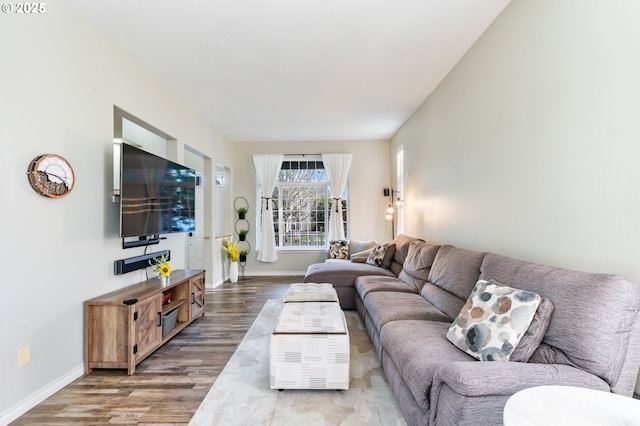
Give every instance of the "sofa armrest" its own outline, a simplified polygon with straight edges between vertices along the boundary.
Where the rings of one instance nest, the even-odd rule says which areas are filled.
[[[452,414],[445,412],[453,407],[458,407],[459,415],[463,417],[476,409],[473,405],[474,401],[484,409],[493,408],[497,412],[501,412],[508,397],[523,389],[543,385],[557,385],[585,387],[605,391],[610,391],[610,387],[607,382],[592,374],[571,366],[558,364],[543,364],[512,362],[454,362],[442,365],[435,373],[430,393],[430,418],[435,423],[437,417],[445,417]],[[438,401],[442,395],[446,395],[446,400]]]
[[[374,248],[372,248],[356,253],[355,253],[350,256],[350,260],[353,262],[361,263],[365,263],[373,249]]]
[[[523,389],[536,386],[549,385],[581,386],[606,391],[611,391],[608,383],[592,374],[571,366],[558,364],[545,364],[510,362],[453,362],[444,365],[437,370],[434,375],[432,391],[437,392],[437,388],[445,383],[458,393],[468,396],[501,395],[511,395]]]

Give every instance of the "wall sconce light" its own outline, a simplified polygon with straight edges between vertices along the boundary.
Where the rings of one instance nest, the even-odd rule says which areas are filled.
[[[395,210],[393,206],[390,204],[387,208],[385,218],[386,221],[393,221],[394,217]]]
[[[396,209],[402,206],[403,202],[400,198],[399,191],[393,189],[387,188],[383,188],[383,194],[385,197],[389,197],[389,204],[386,210],[385,220],[392,222],[392,239],[395,238],[395,217]],[[395,201],[393,200],[395,196]]]

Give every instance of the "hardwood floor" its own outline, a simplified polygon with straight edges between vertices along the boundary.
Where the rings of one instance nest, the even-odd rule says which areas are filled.
[[[288,276],[284,277],[256,277],[233,284],[227,283],[206,293],[206,314],[204,319],[197,320],[137,366],[135,375],[127,376],[126,370],[96,370],[91,374],[81,377],[14,421],[11,425],[98,425],[109,424],[132,425],[186,425],[189,421],[268,299],[282,299],[290,283],[303,281],[303,277]]]

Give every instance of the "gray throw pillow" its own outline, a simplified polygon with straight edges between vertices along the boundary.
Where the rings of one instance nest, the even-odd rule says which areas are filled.
[[[510,357],[510,361],[519,362],[528,362],[531,357],[540,345],[545,335],[547,329],[549,325],[554,307],[552,301],[542,296],[540,302],[533,319],[526,332],[514,350]]]

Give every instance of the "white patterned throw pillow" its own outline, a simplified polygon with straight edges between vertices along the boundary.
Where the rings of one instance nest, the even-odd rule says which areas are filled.
[[[329,253],[329,258],[334,259],[349,259],[349,240],[330,240]]]
[[[383,244],[379,244],[374,247],[368,257],[366,263],[371,265],[378,266],[382,266],[388,246],[388,242]]]
[[[467,353],[482,361],[508,361],[512,353],[527,330],[533,319],[541,299],[539,295],[535,293],[495,284],[484,280],[478,281],[458,316],[451,325],[446,336],[449,341]]]

